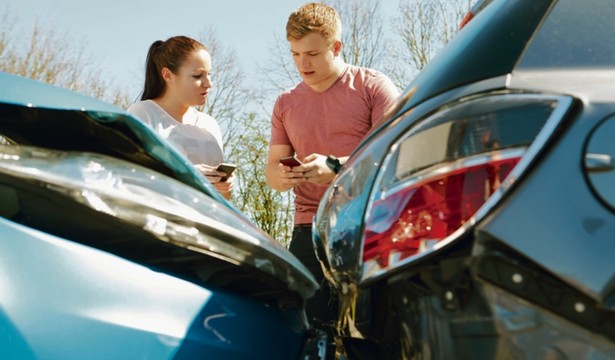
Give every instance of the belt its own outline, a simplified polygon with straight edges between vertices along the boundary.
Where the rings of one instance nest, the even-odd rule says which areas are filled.
[[[298,231],[311,230],[312,226],[311,224],[296,224],[295,226],[294,224],[293,230]]]

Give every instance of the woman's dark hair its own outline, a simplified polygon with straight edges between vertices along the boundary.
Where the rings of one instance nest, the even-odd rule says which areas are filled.
[[[147,56],[146,61],[145,82],[141,100],[145,100],[157,98],[163,93],[165,86],[165,82],[161,74],[162,69],[166,67],[176,75],[179,69],[186,59],[192,52],[200,50],[208,50],[206,46],[194,39],[184,36],[176,36],[170,38],[165,41],[157,40],[150,47]]]

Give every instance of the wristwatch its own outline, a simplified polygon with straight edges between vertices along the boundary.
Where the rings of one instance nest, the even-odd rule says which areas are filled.
[[[333,172],[337,174],[341,170],[342,166],[338,158],[332,155],[329,155],[326,160],[326,164]]]

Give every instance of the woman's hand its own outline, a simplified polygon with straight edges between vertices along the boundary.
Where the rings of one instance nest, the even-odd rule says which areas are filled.
[[[209,181],[213,184],[220,182],[222,177],[225,176],[225,172],[218,171],[217,172],[216,167],[204,164],[195,164],[195,166],[202,174],[206,176]]]
[[[224,181],[219,181],[213,184],[216,189],[228,200],[230,200],[235,178],[232,174]]]
[[[226,199],[230,199],[231,195],[231,191],[233,187],[234,181],[234,175],[232,175],[225,181],[221,181],[222,177],[226,176],[226,172],[217,171],[216,167],[204,164],[196,164],[195,166],[214,186]]]

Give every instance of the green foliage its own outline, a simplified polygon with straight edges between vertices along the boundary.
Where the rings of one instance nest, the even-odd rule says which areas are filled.
[[[259,119],[255,113],[246,114],[242,122],[243,132],[227,146],[230,150],[229,158],[234,159],[238,167],[236,171],[237,187],[233,194],[233,202],[262,229],[285,246],[287,247],[291,237],[293,208],[292,203],[292,197],[290,192],[282,193],[274,190],[267,185],[264,174],[267,161],[269,130],[269,121],[262,118]]]

